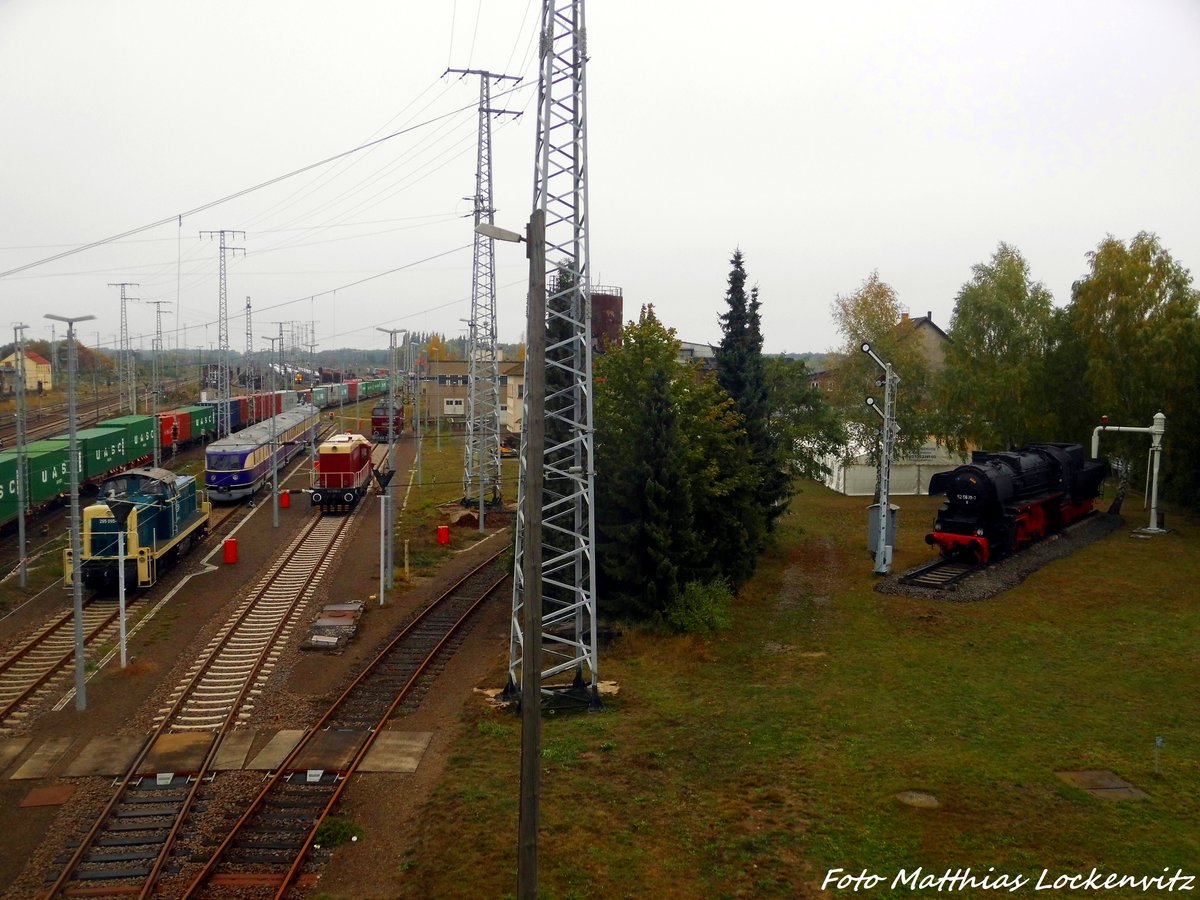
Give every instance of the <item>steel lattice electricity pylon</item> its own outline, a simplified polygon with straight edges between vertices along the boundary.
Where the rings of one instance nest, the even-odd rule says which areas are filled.
[[[108,283],[113,287],[119,287],[121,292],[119,349],[118,354],[118,380],[120,388],[120,404],[122,409],[126,409],[131,415],[137,413],[135,368],[129,336],[127,317],[127,301],[139,299],[126,296],[126,288],[140,285],[136,283]]]
[[[161,358],[163,347],[162,324],[162,306],[169,305],[172,301],[160,300],[151,300],[146,303],[155,306],[156,331],[153,343],[152,378],[152,414],[157,415],[162,394],[162,371]],[[154,451],[153,460],[156,467],[161,464],[161,445],[159,431],[156,427],[154,431]]]
[[[539,96],[534,199],[534,209],[544,212],[547,277],[545,372],[545,446],[542,462],[544,485],[541,508],[542,560],[541,570],[542,690],[559,675],[573,674],[573,690],[586,694],[591,704],[599,704],[595,585],[592,356],[587,183],[586,69],[584,0],[544,0],[541,19]],[[509,670],[510,687],[519,686],[522,651],[521,608],[525,599],[522,569],[527,529],[521,501],[516,530],[516,553]],[[520,492],[523,500],[528,459],[525,450],[530,414],[527,408],[523,423]]]
[[[202,231],[199,235],[219,235],[219,267],[218,380],[217,439],[227,437],[231,431],[229,403],[231,396],[230,373],[230,345],[226,277],[226,251],[236,252],[245,249],[226,246],[226,235],[241,235],[244,240],[245,231],[221,230],[219,231]]]
[[[478,505],[482,531],[486,505],[501,502],[499,414],[500,409],[499,364],[497,343],[494,241],[475,230],[474,235],[471,312],[469,323],[469,386],[463,485],[463,504]],[[491,108],[491,81],[520,81],[518,77],[494,74],[483,70],[447,69],[447,73],[480,76],[480,92],[475,195],[469,199],[474,203],[473,221],[476,228],[482,223],[494,224],[494,209],[492,201],[491,119],[498,115],[521,115],[519,111]]]
[[[246,333],[245,353],[243,367],[246,391],[255,391],[259,388],[255,385],[252,359],[253,355],[252,311],[251,298],[247,295],[245,307]]]

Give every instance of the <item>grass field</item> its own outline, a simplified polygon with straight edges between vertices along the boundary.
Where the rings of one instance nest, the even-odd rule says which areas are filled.
[[[448,515],[445,509],[454,507],[463,497],[464,439],[461,434],[453,434],[445,427],[440,437],[432,428],[423,433],[419,478],[416,464],[397,473],[397,498],[398,517],[396,533],[398,544],[396,559],[402,574],[404,548],[407,543],[410,575],[415,578],[434,574],[438,565],[464,544],[472,541],[476,535],[456,532],[452,547],[438,545],[436,538],[436,526],[447,522]],[[517,499],[518,461],[504,458],[501,462],[502,497],[506,506],[514,506]],[[488,509],[483,522],[490,532],[502,521],[507,524],[512,519],[501,511]],[[405,432],[406,439],[415,440],[411,432]]]
[[[1015,589],[986,602],[964,603],[880,595],[866,548],[866,502],[806,484],[783,525],[779,543],[739,599],[733,629],[710,641],[633,630],[601,650],[601,676],[620,685],[602,713],[547,717],[543,733],[540,882],[544,898],[812,896],[834,868],[883,876],[877,886],[855,894],[879,897],[933,892],[890,887],[900,870],[1029,878],[1017,894],[1034,895],[1037,878],[1091,873],[1200,875],[1200,725],[1195,714],[1200,680],[1197,521],[1169,513],[1171,533],[1146,541],[1129,537],[1142,515],[1139,504],[1125,506],[1130,526],[1044,568]],[[514,896],[520,729],[516,718],[472,699],[463,718],[456,751],[399,879],[406,898]],[[902,497],[895,570],[912,567],[930,553],[922,541],[937,504],[930,498]],[[1059,771],[1109,769],[1150,795],[1134,802],[1099,799],[1059,779]],[[914,808],[898,801],[902,790],[936,795],[938,808]],[[501,683],[506,649],[497,646],[494,683]],[[1155,895],[1155,891],[1104,890],[1109,897]],[[994,896],[997,890],[953,890],[962,897]],[[1078,896],[1062,887],[1050,896]]]

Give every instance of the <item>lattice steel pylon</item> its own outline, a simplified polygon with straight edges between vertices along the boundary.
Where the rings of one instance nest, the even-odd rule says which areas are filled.
[[[475,230],[474,235],[471,311],[469,323],[469,385],[462,502],[466,505],[478,505],[482,530],[485,505],[501,503],[499,412],[500,408],[500,380],[497,342],[494,241]],[[500,115],[520,116],[521,112],[491,107],[491,81],[520,81],[517,77],[470,69],[447,69],[447,73],[480,76],[480,91],[475,194],[470,199],[474,202],[473,222],[476,228],[482,223],[494,224],[491,131],[492,117]]]
[[[157,415],[162,394],[162,369],[161,358],[163,347],[162,324],[162,307],[172,302],[164,300],[151,300],[146,302],[155,307],[156,331],[153,343],[152,376],[152,414]],[[158,467],[161,463],[161,444],[159,430],[154,428],[154,453],[153,458],[154,466]]]
[[[221,230],[219,231],[201,231],[200,235],[219,235],[219,296],[218,341],[219,352],[218,365],[218,380],[217,439],[227,437],[231,431],[229,403],[231,396],[230,373],[230,344],[227,299],[226,272],[226,250],[236,253],[244,248],[226,246],[226,235],[241,235],[244,240],[245,231]]]
[[[538,125],[533,206],[545,213],[545,232],[547,300],[543,471],[544,487],[541,508],[542,558],[542,693],[564,675],[573,674],[572,693],[585,694],[590,705],[599,705],[595,583],[592,354],[587,184],[586,35],[583,0],[544,0],[541,19]],[[519,685],[522,652],[521,607],[526,598],[522,572],[526,525],[521,501],[516,530],[516,552],[509,669],[510,688]],[[527,408],[522,431],[522,467],[535,464],[525,456],[529,416]],[[525,480],[519,483],[523,501]]]
[[[118,377],[121,407],[132,415],[137,413],[135,367],[129,337],[127,315],[127,301],[139,299],[126,296],[126,288],[140,285],[136,283],[108,283],[112,287],[119,287],[121,292],[119,349],[118,354]]]
[[[245,352],[243,369],[246,387],[248,391],[254,391],[258,389],[254,382],[254,372],[252,363],[253,353],[252,310],[251,298],[247,295],[245,307],[246,335]]]

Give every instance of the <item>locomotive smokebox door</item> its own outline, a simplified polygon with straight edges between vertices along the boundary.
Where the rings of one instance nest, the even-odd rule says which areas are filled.
[[[868,506],[868,551],[875,554],[878,548],[879,528],[879,503]],[[887,524],[886,545],[895,549],[895,536],[898,523],[899,506],[889,503]]]

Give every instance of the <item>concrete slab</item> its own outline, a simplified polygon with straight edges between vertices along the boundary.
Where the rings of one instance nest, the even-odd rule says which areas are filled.
[[[366,732],[345,730],[341,731],[325,730],[316,734],[292,765],[293,770],[302,771],[319,769],[332,772],[343,772],[347,770],[352,759],[366,737]]]
[[[1112,772],[1107,770],[1086,770],[1084,771],[1067,771],[1056,773],[1059,777],[1068,783],[1085,790],[1105,789],[1129,787],[1129,783]]]
[[[1081,771],[1067,771],[1055,773],[1060,779],[1099,798],[1114,800],[1146,799],[1149,795],[1109,770],[1083,770]]]
[[[45,777],[71,746],[74,739],[69,737],[61,737],[49,739],[34,751],[33,755],[22,764],[11,776],[11,780],[21,780]]]
[[[88,742],[63,773],[65,777],[104,776],[123,775],[146,740],[143,736],[110,735],[96,737]]]
[[[11,738],[0,741],[0,771],[7,769],[26,748],[31,743],[31,738]]]
[[[359,768],[359,772],[408,773],[415,772],[433,736],[431,732],[386,731],[379,734]]]
[[[25,808],[34,807],[63,805],[75,792],[75,785],[58,785],[49,787],[33,788],[20,803],[20,807]]]
[[[213,766],[214,770],[221,771],[234,771],[241,770],[244,766],[257,732],[248,728],[234,731],[226,736],[218,750]]]
[[[359,603],[344,603],[342,604],[332,604],[322,607],[323,613],[331,615],[338,614],[352,613],[357,615],[363,611],[363,604]]]
[[[906,805],[917,808],[932,809],[940,807],[940,802],[935,795],[924,791],[906,790],[896,794],[897,799]]]
[[[1145,792],[1133,786],[1127,788],[1097,789],[1089,791],[1092,795],[1102,799],[1115,800],[1133,800],[1148,799],[1149,795]]]
[[[141,774],[174,773],[191,773],[198,772],[214,738],[214,734],[207,732],[185,732],[164,735],[158,739],[142,766]]]
[[[256,770],[269,771],[279,768],[288,754],[294,749],[305,732],[299,729],[286,729],[280,731],[273,736],[262,750],[244,767],[248,770]]]

